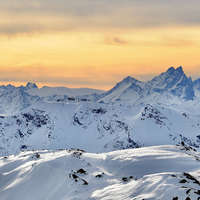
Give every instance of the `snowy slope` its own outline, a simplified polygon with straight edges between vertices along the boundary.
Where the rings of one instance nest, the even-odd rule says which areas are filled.
[[[107,152],[115,150],[155,145],[179,144],[183,141],[187,144],[197,149],[200,149],[200,106],[198,97],[193,98],[193,85],[191,88],[191,79],[187,77],[181,67],[176,69],[172,67],[165,72],[156,77],[147,83],[139,81],[131,77],[127,77],[119,83],[111,90],[102,94],[84,94],[85,89],[76,90],[70,89],[76,96],[68,96],[67,92],[69,88],[48,88],[38,89],[37,84],[29,83],[24,87],[16,87],[9,85],[0,87],[0,155],[15,154],[25,149],[29,150],[77,148],[85,149],[90,152]]]
[[[55,95],[60,95],[75,96],[73,97],[78,96],[94,94],[100,94],[104,92],[105,91],[95,89],[85,88],[76,88],[58,87],[49,87],[45,86],[41,88],[32,87],[27,90],[30,95],[38,96],[41,97],[45,97]]]
[[[109,153],[95,154],[82,152],[77,150],[51,151],[25,152],[15,156],[4,157],[0,158],[0,194],[1,200],[9,200],[13,199],[18,200],[74,200],[124,200],[143,199],[154,200],[193,199],[198,199],[200,191],[200,168],[199,153],[195,152],[191,149],[187,150],[182,146],[158,146],[156,147],[150,147],[128,150],[117,151]]]
[[[39,88],[33,83],[27,83],[26,87],[0,86],[0,157],[0,178],[0,200],[56,200],[148,200],[187,200],[200,199],[200,116],[199,112],[200,108],[199,99],[200,93],[198,80],[193,82],[184,72],[181,66],[176,69],[172,67],[165,72],[147,82],[142,82],[130,77],[125,78],[112,89],[106,92],[88,89],[52,88],[47,87]]]
[[[12,154],[24,149],[50,149],[71,148],[71,147],[84,149],[91,152],[101,152],[134,147],[138,146],[131,138],[131,129],[125,121],[125,120],[116,114],[117,111],[113,110],[112,106],[101,107],[103,105],[96,105],[87,103],[83,104],[75,103],[68,104],[58,103],[40,103],[33,108],[24,110],[22,113],[12,116],[0,116],[0,154],[4,155],[7,154]]]
[[[144,85],[144,83],[135,79],[132,77],[128,76],[120,82],[115,85],[112,89],[102,95],[103,97],[99,100],[102,101],[108,102],[111,101],[127,100],[134,99],[132,100],[137,99],[141,96],[142,88]]]
[[[155,95],[162,98],[163,95],[170,95],[174,97],[178,97],[187,100],[193,100],[195,97],[194,86],[191,78],[186,76],[184,72],[182,67],[181,66],[177,68],[171,67],[165,72],[155,77],[151,80],[147,82],[141,82],[131,77],[126,78],[120,82],[113,88],[109,91],[105,93],[104,93],[103,97],[98,101],[110,102],[111,101],[130,101],[134,102],[138,101],[138,100],[142,102],[144,99],[149,97],[150,96],[155,96]]]
[[[40,103],[48,101],[49,102],[61,102],[80,101],[84,101],[88,99],[94,99],[104,91],[100,90],[85,88],[77,88],[55,87],[46,87],[38,88],[36,84],[34,83],[30,83],[30,82],[24,87],[25,86],[16,87],[12,85],[2,86],[0,86],[0,114],[2,114],[9,115],[18,113],[24,109],[28,108],[36,103],[40,102]]]
[[[200,90],[200,79],[196,79],[198,80],[193,81],[194,87],[195,89]]]
[[[173,67],[169,68],[167,71],[154,78],[145,85],[145,89],[147,94],[149,95],[153,92],[162,93],[168,92],[175,96],[177,96],[187,100],[193,100],[194,98],[194,91],[192,79],[187,77],[184,72],[182,67],[181,66],[176,69]]]
[[[16,115],[6,116],[0,116],[0,155],[14,154],[25,149],[31,150],[46,149],[53,149],[78,148],[83,149],[89,152],[107,152],[120,149],[134,148],[144,146],[171,144],[180,144],[182,141],[196,149],[200,149],[200,117],[199,113],[200,105],[196,101],[183,102],[176,102],[175,105],[173,101],[166,104],[157,103],[151,104],[141,104],[137,105],[121,103],[117,104],[106,104],[90,102],[64,103],[54,103],[40,102]]]
[[[15,87],[11,85],[7,85],[9,86],[0,86],[0,113],[3,114],[14,114],[19,112],[19,111],[24,109],[28,107],[41,100],[40,97],[31,95],[29,95],[26,91],[24,87]]]

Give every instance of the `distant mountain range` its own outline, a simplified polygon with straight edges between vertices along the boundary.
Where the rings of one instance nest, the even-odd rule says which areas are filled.
[[[135,101],[139,99],[142,99],[148,96],[155,95],[161,95],[165,94],[171,95],[182,98],[182,99],[187,100],[193,100],[195,97],[195,90],[200,90],[200,79],[196,80],[193,82],[191,78],[192,77],[187,77],[183,70],[181,66],[175,69],[174,67],[169,68],[166,72],[162,73],[151,80],[147,82],[142,82],[134,78],[129,76],[124,79],[120,82],[113,88],[104,94],[104,96],[102,100],[109,101],[113,101],[126,100]]]
[[[177,68],[171,67],[165,72],[153,78],[152,80],[145,82],[140,81],[130,76],[125,78],[108,91],[96,90],[97,89],[81,88],[51,87],[45,86],[39,89],[35,83],[29,83],[25,86],[17,87],[10,85],[4,86],[0,86],[0,113],[5,114],[14,113],[24,109],[36,102],[41,101],[56,101],[65,102],[71,99],[71,100],[76,99],[88,101],[107,103],[112,102],[126,101],[133,102],[142,102],[146,100],[165,97],[170,98],[177,97],[186,101],[194,99],[199,96],[200,90],[200,78],[194,81],[184,73],[183,69],[181,66]]]
[[[143,82],[129,76],[118,83],[109,91],[105,91],[90,89],[73,89],[61,87],[54,88],[48,87],[39,88],[33,83],[29,83],[25,86],[15,87],[11,85],[5,86],[0,86],[0,154],[4,155],[26,150],[51,149],[80,148],[92,152],[106,152],[114,150],[164,144],[179,144],[182,142],[194,148],[200,149],[200,116],[199,112],[200,108],[199,100],[200,88],[200,79],[194,81],[184,73],[182,67],[175,68],[171,67],[165,72],[155,77],[151,81]]]

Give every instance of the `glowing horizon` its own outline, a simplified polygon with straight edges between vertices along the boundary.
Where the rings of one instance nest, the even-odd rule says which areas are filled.
[[[181,9],[178,1],[171,2],[145,1],[131,1],[126,0],[122,2],[118,0],[108,2],[104,0],[100,1],[94,0],[92,2],[88,0],[74,2],[61,0],[59,3],[52,0],[43,1],[31,0],[28,2],[24,0],[10,0],[0,3],[0,42],[1,46],[0,63],[0,83],[10,83],[17,85],[27,82],[35,82],[41,86],[45,85],[50,86],[83,87],[102,89],[109,89],[117,82],[129,75],[141,80],[148,80],[155,75],[165,71],[171,66],[177,67],[182,65],[186,74],[195,78],[200,77],[200,63],[199,59],[200,45],[200,19],[199,15],[200,2],[183,0]]]

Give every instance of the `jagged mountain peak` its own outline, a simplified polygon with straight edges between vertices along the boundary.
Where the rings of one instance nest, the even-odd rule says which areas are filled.
[[[195,97],[194,92],[193,85],[191,77],[186,77],[188,76],[184,73],[182,65],[177,68],[171,67],[165,72],[164,72],[157,76],[147,83],[146,90],[148,95],[153,93],[156,92],[161,94],[165,92],[167,92],[175,96],[177,96],[187,100],[191,100]]]
[[[185,74],[183,70],[182,66],[179,67],[175,69],[174,67],[170,67],[167,71],[162,73],[159,75],[155,77],[151,80],[146,83],[152,87],[157,86],[167,89],[173,87],[180,81],[184,78],[189,79]]]
[[[176,71],[183,73],[184,73],[182,65],[181,67],[180,65],[177,69],[176,67]]]
[[[125,77],[121,82],[118,83],[133,83],[138,82],[138,83],[142,82],[130,76]]]
[[[172,77],[170,78],[176,78],[174,77],[179,78],[181,77],[179,76],[185,75],[183,76],[187,76],[185,74],[182,66],[180,66],[176,68],[172,67],[171,66],[168,70],[153,78],[152,80],[154,80],[158,78],[168,78]],[[178,75],[179,77],[177,77]]]
[[[151,80],[147,82],[142,82],[130,76],[128,76],[118,83],[117,83],[115,87],[108,91],[103,98],[109,100],[116,100],[121,99],[121,100],[125,99],[129,99],[133,101],[135,101],[142,98],[146,96],[164,94],[162,93],[168,94],[185,99],[186,100],[191,100],[195,97],[192,79],[186,75],[184,71],[182,66],[175,68],[172,66],[164,72],[159,75],[155,77]],[[104,97],[107,96],[106,98]]]
[[[176,68],[174,68],[173,66],[171,67],[164,72],[163,72],[159,75],[153,78],[152,80],[157,79],[155,78],[161,77],[166,78],[166,75],[168,77],[173,76],[177,76],[175,77],[179,76],[179,77],[183,75],[187,76],[185,74],[182,66],[180,66]]]
[[[104,94],[102,99],[100,100],[102,101],[106,101],[106,102],[119,100],[124,99],[129,100],[130,98],[132,99],[134,95],[134,98],[137,98],[141,95],[139,94],[142,90],[142,88],[145,84],[145,83],[134,78],[130,76],[125,77],[123,80],[119,82],[110,90]]]
[[[38,87],[35,83],[29,82],[26,84],[26,88],[29,89],[38,88]]]
[[[166,72],[176,72],[174,71],[184,72],[183,69],[183,68],[184,67],[180,66],[176,68],[175,69],[172,65]]]
[[[123,80],[119,82],[109,91],[107,92],[110,93],[116,90],[121,89],[119,90],[123,89],[123,90],[128,88],[129,87],[133,84],[141,84],[142,82],[130,76],[127,76],[127,77],[123,79]]]
[[[167,70],[168,73],[172,73],[176,70],[173,66],[171,67]]]

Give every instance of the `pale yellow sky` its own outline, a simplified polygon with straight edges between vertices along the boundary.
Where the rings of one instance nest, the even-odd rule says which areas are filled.
[[[200,25],[197,14],[198,9],[194,6],[189,8],[191,12],[190,18],[186,18],[183,14],[188,12],[187,9],[173,11],[173,8],[166,4],[151,5],[143,1],[139,4],[134,1],[131,3],[127,0],[123,5],[117,0],[116,4],[111,0],[110,4],[103,0],[100,5],[94,0],[93,5],[89,0],[84,3],[72,3],[71,8],[63,1],[57,4],[51,0],[47,0],[49,4],[38,1],[34,1],[30,0],[30,4],[23,0],[18,4],[19,0],[14,0],[12,4],[10,0],[6,3],[0,2],[0,32],[0,82],[7,83],[11,82],[18,85],[28,81],[38,82],[40,86],[44,85],[76,87],[93,87],[103,89],[108,89],[116,83],[126,76],[130,75],[143,80],[149,80],[152,76],[165,71],[169,67],[182,65],[186,73],[195,77],[200,77],[200,61],[199,57],[200,47]],[[168,13],[164,13],[164,9],[168,9]],[[179,5],[175,0],[175,7]],[[187,5],[185,0],[183,0],[183,4]],[[109,4],[115,5],[114,8]],[[148,10],[149,15],[145,14]],[[160,10],[163,9],[163,14]]]

